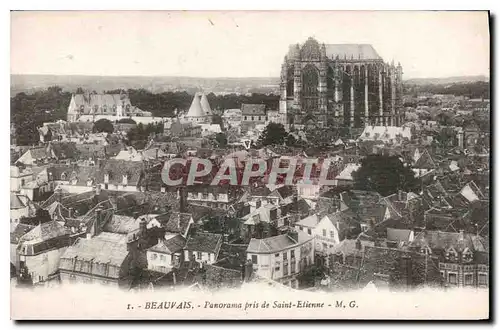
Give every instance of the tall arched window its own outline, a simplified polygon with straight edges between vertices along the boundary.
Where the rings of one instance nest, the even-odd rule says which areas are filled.
[[[318,92],[319,82],[319,75],[318,71],[316,67],[312,65],[308,65],[303,69],[302,76],[302,86],[303,106],[305,110],[314,110],[318,109],[318,98],[319,90]]]
[[[327,76],[327,99],[329,103],[334,100],[335,90],[335,80],[334,71],[332,67],[328,67]]]
[[[294,67],[289,67],[287,73],[287,88],[286,92],[287,98],[293,99],[294,95]]]

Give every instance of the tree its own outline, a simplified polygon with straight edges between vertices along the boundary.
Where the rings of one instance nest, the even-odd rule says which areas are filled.
[[[283,144],[288,134],[287,133],[283,125],[278,123],[274,123],[270,122],[265,128],[261,135],[260,135],[257,143],[264,146],[278,144]]]
[[[94,123],[93,130],[95,132],[102,132],[113,133],[114,129],[112,122],[106,119],[100,119]]]
[[[215,137],[216,142],[219,147],[225,147],[227,144],[228,143],[226,135],[223,133],[217,133]]]
[[[118,123],[129,124],[134,124],[135,126],[136,122],[133,119],[129,118],[123,118],[119,120],[118,119]]]
[[[409,166],[405,166],[397,156],[375,155],[370,155],[361,160],[361,167],[353,173],[354,184],[354,188],[359,190],[374,191],[378,192],[383,196],[387,196],[395,193],[399,190],[408,191],[416,191],[418,188],[418,180],[416,179],[412,170]]]

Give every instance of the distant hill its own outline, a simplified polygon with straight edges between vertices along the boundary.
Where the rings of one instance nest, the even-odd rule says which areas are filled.
[[[257,77],[233,78],[209,78],[155,76],[151,77],[145,76],[94,76],[72,75],[65,76],[59,75],[11,75],[11,94],[14,95],[20,92],[31,93],[38,90],[44,90],[49,87],[56,85],[60,87],[65,91],[74,92],[80,87],[86,90],[100,92],[117,89],[138,89],[142,88],[154,93],[159,93],[169,91],[185,91],[193,95],[196,91],[204,91],[208,93],[212,92],[216,94],[239,93],[243,94],[248,93],[275,93],[279,91],[279,78],[272,77],[268,78]]]
[[[441,78],[419,78],[404,80],[404,83],[408,85],[427,85],[432,84],[441,85],[445,85],[461,83],[470,83],[479,81],[484,82],[489,82],[489,78],[483,75],[476,76],[461,76]]]
[[[186,77],[156,76],[94,76],[72,75],[65,76],[61,75],[11,75],[11,94],[14,95],[20,92],[31,93],[38,90],[44,90],[51,86],[57,85],[65,91],[74,92],[80,87],[89,91],[103,92],[107,90],[124,89],[145,89],[153,93],[160,93],[170,91],[185,91],[192,94],[198,91],[211,92],[218,94],[228,94],[232,93],[243,94],[248,93],[279,94],[279,77],[256,77],[234,78],[208,78]],[[444,85],[459,83],[468,83],[478,81],[489,82],[489,78],[485,76],[458,76],[460,77],[437,78],[421,78],[404,80],[405,85],[427,85],[431,84]]]

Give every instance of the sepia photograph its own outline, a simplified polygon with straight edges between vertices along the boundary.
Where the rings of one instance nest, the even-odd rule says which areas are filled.
[[[483,11],[27,11],[10,12],[10,315],[12,320],[193,320],[316,319],[463,320],[488,320],[490,316],[490,165],[491,159],[490,12]]]

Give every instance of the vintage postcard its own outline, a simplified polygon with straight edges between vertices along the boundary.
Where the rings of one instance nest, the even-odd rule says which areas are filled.
[[[71,319],[154,319],[177,320],[210,319],[304,319],[485,320],[490,318],[490,48],[489,11],[12,11],[11,16],[10,239],[11,318],[16,320]]]

